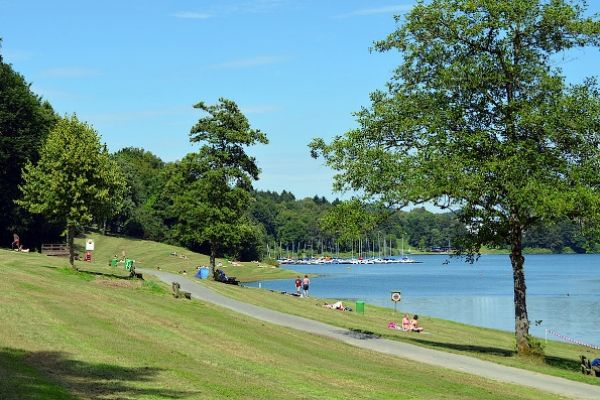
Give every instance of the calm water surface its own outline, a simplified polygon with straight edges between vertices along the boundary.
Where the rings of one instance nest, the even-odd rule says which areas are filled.
[[[398,305],[398,310],[448,319],[469,324],[514,331],[513,287],[512,272],[508,255],[484,255],[473,265],[456,258],[450,259],[450,264],[444,265],[445,255],[413,256],[421,264],[321,265],[292,265],[285,267],[301,273],[319,274],[312,281],[310,292],[312,296],[336,299],[363,300],[367,303],[393,308],[389,292],[398,290],[402,292],[402,300]],[[600,255],[527,255],[525,264],[529,318],[532,322],[531,334],[544,338],[546,328],[571,338],[600,346]],[[260,282],[263,288],[285,291],[294,291],[293,279]],[[542,320],[541,325],[535,326],[535,320]],[[559,339],[549,334],[548,339]],[[249,285],[258,287],[258,281]]]

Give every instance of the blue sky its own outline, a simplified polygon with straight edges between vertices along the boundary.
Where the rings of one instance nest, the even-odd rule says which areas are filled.
[[[331,192],[332,172],[310,156],[307,145],[313,137],[331,138],[355,127],[353,112],[369,104],[368,93],[383,87],[400,58],[397,53],[369,53],[370,45],[395,29],[393,15],[405,13],[414,1],[344,0],[298,1],[288,0],[188,0],[168,1],[0,0],[0,36],[3,40],[1,55],[32,84],[32,89],[49,101],[58,113],[75,113],[96,128],[111,151],[130,146],[145,148],[167,161],[173,161],[198,148],[189,144],[188,131],[201,115],[191,106],[199,101],[215,103],[219,97],[230,98],[238,103],[254,127],[266,132],[271,143],[251,150],[262,170],[261,178],[254,186],[264,190],[289,190],[299,197],[318,195],[332,199],[338,195]],[[599,60],[597,49],[572,52],[554,60],[574,82],[596,71]],[[600,11],[600,4],[592,4],[590,11]]]

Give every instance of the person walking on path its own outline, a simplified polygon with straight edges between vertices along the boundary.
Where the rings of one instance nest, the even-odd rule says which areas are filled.
[[[306,274],[302,282],[303,295],[304,297],[308,297],[309,296],[309,292],[310,280]]]
[[[296,293],[299,297],[301,295],[302,281],[299,275],[296,279],[295,282]]]

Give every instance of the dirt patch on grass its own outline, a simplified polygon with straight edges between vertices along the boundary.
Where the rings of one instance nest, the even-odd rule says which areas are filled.
[[[141,288],[142,282],[138,280],[114,279],[110,279],[98,277],[93,283],[97,285],[105,287],[118,288]]]

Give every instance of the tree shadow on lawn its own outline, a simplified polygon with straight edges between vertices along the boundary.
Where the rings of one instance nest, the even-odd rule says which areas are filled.
[[[568,359],[557,357],[549,356],[545,356],[544,359],[546,364],[550,365],[550,366],[564,370],[573,371],[580,371],[581,364],[581,360],[577,359],[577,360]]]
[[[470,345],[439,342],[423,339],[411,338],[409,340],[423,345],[449,349],[472,353],[486,354],[495,356],[508,357],[512,357],[517,355],[516,350],[511,350],[499,348]],[[551,356],[544,356],[544,362],[549,366],[559,369],[569,371],[578,371],[580,367],[580,360],[571,359]]]
[[[123,279],[128,280],[133,279],[128,270],[127,272],[122,274],[120,273],[112,273],[100,271],[88,270],[83,269],[79,268],[78,271],[79,273],[84,274],[95,276],[100,276],[119,279]]]
[[[146,367],[124,367],[110,364],[92,363],[70,359],[66,353],[58,352],[31,352],[7,348],[0,348],[0,375],[4,375],[0,381],[0,400],[41,399],[51,398],[70,399],[75,397],[83,397],[89,399],[118,399],[143,396],[155,398],[177,399],[187,397],[195,393],[160,388],[154,383],[154,379],[162,370],[158,368]]]
[[[39,265],[38,268],[43,268],[55,270],[62,268],[65,268],[61,266],[49,265]]]
[[[505,357],[511,357],[516,355],[516,351],[494,347],[450,343],[442,342],[438,342],[424,339],[410,338],[409,341],[418,343],[422,345],[430,346],[455,350],[471,353],[489,354],[490,355]]]
[[[68,274],[77,275],[78,273],[82,276],[90,275],[93,276],[101,276],[119,279],[133,279],[128,271],[125,270],[116,272],[108,272],[96,270],[90,270],[82,268],[77,268],[76,270],[69,266],[61,266],[43,265],[39,265],[38,268],[44,268],[53,270],[57,270],[63,273]],[[97,267],[98,269],[103,268],[101,267]]]

